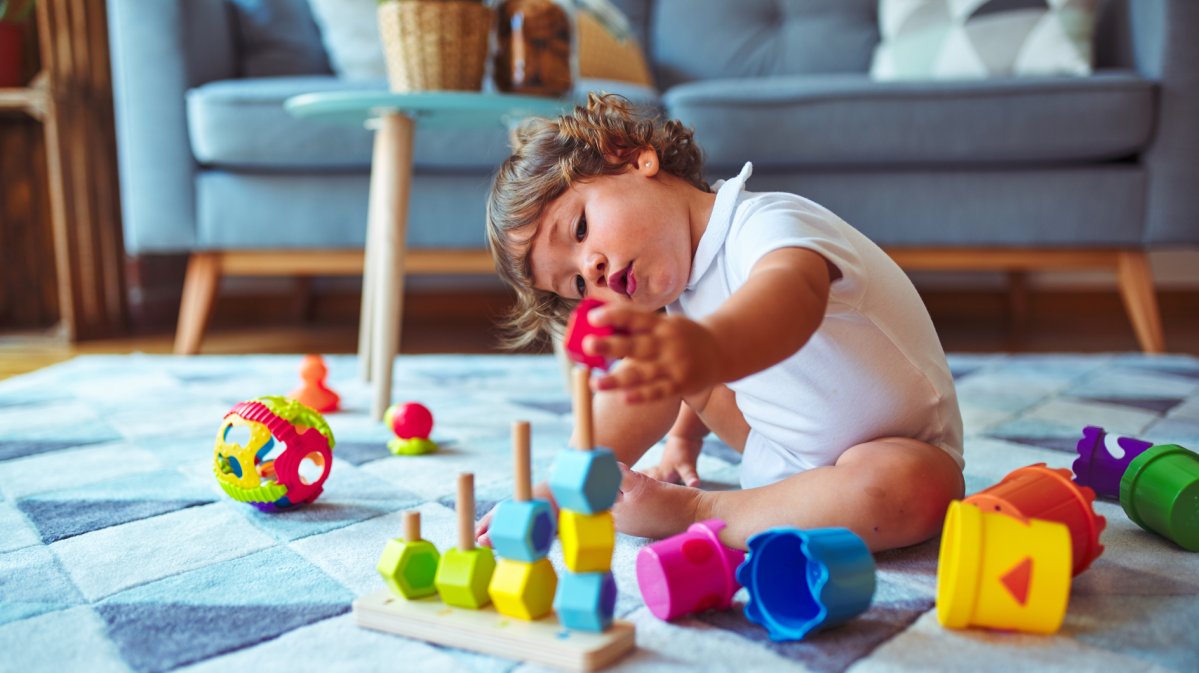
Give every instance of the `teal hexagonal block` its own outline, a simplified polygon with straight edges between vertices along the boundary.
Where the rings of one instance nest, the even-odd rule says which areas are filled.
[[[616,584],[611,573],[565,573],[560,578],[554,602],[554,608],[560,623],[568,628],[599,633],[606,630],[611,626],[617,594]]]
[[[377,569],[392,592],[409,599],[433,594],[437,591],[434,581],[440,558],[438,551],[430,542],[423,540],[408,542],[398,539],[388,541],[377,565]]]
[[[549,484],[553,495],[559,507],[587,514],[593,514],[609,509],[614,503],[620,487],[622,476],[613,452],[609,449],[600,447],[587,451],[569,449],[559,452]]]
[[[494,553],[503,558],[530,563],[545,557],[548,552],[555,533],[555,523],[551,506],[545,500],[515,501],[508,500],[500,503],[497,507],[490,526],[489,535]]]

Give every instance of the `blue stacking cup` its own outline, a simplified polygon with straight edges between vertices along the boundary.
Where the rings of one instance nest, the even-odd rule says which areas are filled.
[[[744,612],[750,621],[765,627],[773,641],[800,640],[813,633],[845,622],[864,611],[870,604],[875,588],[875,565],[872,555],[862,539],[847,529],[837,528],[803,530],[783,527],[768,530],[749,538],[749,554],[736,572],[737,580],[749,590],[750,598]]]

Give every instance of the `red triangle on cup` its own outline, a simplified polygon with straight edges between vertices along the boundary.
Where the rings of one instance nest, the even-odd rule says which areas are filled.
[[[1001,582],[1017,602],[1022,606],[1026,605],[1029,589],[1033,562],[1031,557],[1026,557],[1000,578]]]

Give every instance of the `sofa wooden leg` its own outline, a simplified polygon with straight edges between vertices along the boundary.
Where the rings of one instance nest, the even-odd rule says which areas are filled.
[[[174,350],[178,355],[190,355],[198,353],[216,292],[221,273],[219,253],[203,253],[191,253],[186,273]]]
[[[1151,271],[1146,253],[1138,251],[1120,251],[1117,260],[1117,279],[1121,296],[1142,350],[1147,353],[1165,353],[1165,342],[1161,319]]]
[[[1007,293],[1008,325],[1008,349],[1014,352],[1023,350],[1029,315],[1028,272],[1021,270],[1007,271],[1008,282]]]

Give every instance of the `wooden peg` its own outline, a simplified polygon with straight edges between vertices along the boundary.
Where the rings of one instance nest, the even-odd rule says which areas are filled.
[[[474,522],[475,507],[473,473],[460,473],[458,479],[457,506],[458,524],[458,551],[469,551],[474,549]]]
[[[592,450],[594,443],[592,412],[592,400],[590,388],[590,368],[575,368],[573,373],[574,391],[573,400],[576,423],[577,449],[582,450]]]
[[[421,538],[421,530],[420,515],[419,511],[412,510],[403,512],[403,539],[405,543],[418,542]]]
[[[515,421],[512,425],[512,436],[514,460],[514,500],[522,502],[531,500],[530,430],[530,423],[526,421]]]

